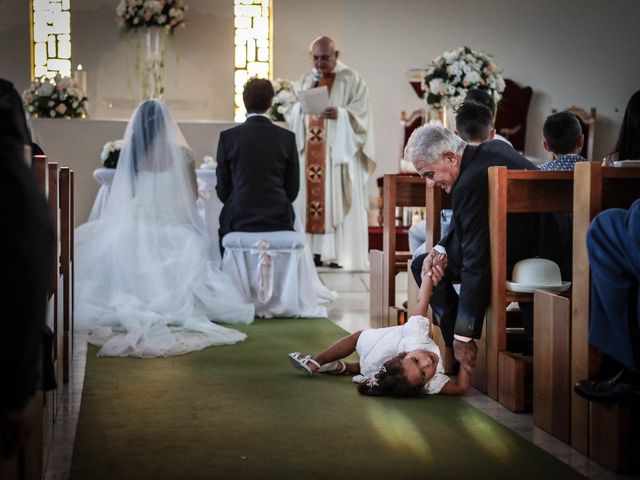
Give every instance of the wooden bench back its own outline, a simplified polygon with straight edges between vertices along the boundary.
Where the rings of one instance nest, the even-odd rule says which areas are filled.
[[[624,168],[602,167],[600,163],[592,162],[576,164],[575,175],[573,228],[572,320],[571,339],[571,383],[593,376],[597,363],[596,352],[589,347],[588,337],[590,304],[590,272],[586,242],[586,233],[593,218],[602,211],[611,208],[628,208],[636,199],[640,198],[640,168]],[[571,418],[571,442],[573,447],[586,455],[589,451],[589,402],[572,393]]]
[[[512,301],[531,301],[532,294],[518,294],[506,291],[507,261],[506,257],[507,245],[507,213],[545,212],[571,212],[573,207],[573,172],[526,170],[510,170],[505,167],[489,167],[488,172],[489,194],[489,223],[492,279],[490,302],[485,326],[486,336],[486,391],[493,399],[498,397],[498,353],[506,349],[506,319],[505,306]],[[474,379],[476,387],[482,389],[481,368]]]

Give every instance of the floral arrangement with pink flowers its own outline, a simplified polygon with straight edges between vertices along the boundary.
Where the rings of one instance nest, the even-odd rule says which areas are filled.
[[[496,103],[500,100],[505,87],[505,83],[500,70],[489,55],[477,51],[465,46],[444,53],[430,62],[424,72],[423,86],[427,108],[437,110],[447,107],[455,108],[460,105],[469,89],[478,89],[485,90],[492,95]]]
[[[167,28],[169,31],[173,31],[176,26],[183,24],[187,7],[183,0],[120,0],[116,8],[116,12],[118,24],[123,28],[129,30],[144,27],[150,27],[155,26]]]
[[[23,92],[23,100],[28,114],[35,117],[56,118],[81,118],[87,116],[87,97],[78,84],[70,77],[63,77],[58,75],[52,79],[46,78],[41,78],[34,81],[28,89]]]

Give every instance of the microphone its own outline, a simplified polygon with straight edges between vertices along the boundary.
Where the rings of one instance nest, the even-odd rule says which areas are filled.
[[[311,89],[312,88],[316,88],[319,82],[319,81],[322,77],[322,72],[316,69],[315,68],[313,72],[314,78]]]

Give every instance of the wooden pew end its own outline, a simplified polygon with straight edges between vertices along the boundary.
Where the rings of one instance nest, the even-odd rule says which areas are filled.
[[[510,410],[517,413],[528,411],[531,407],[531,391],[526,387],[531,384],[531,379],[533,371],[533,361],[531,356],[527,356],[516,354],[506,351],[501,351],[499,354],[499,382],[498,401],[504,406]]]

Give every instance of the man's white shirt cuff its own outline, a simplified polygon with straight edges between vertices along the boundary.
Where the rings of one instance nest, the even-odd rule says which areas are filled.
[[[474,339],[470,338],[472,337],[468,337],[460,335],[454,334],[454,339],[462,342],[467,343]]]
[[[439,244],[438,244],[434,246],[433,249],[434,250],[445,255],[447,255],[447,253],[445,247]]]

